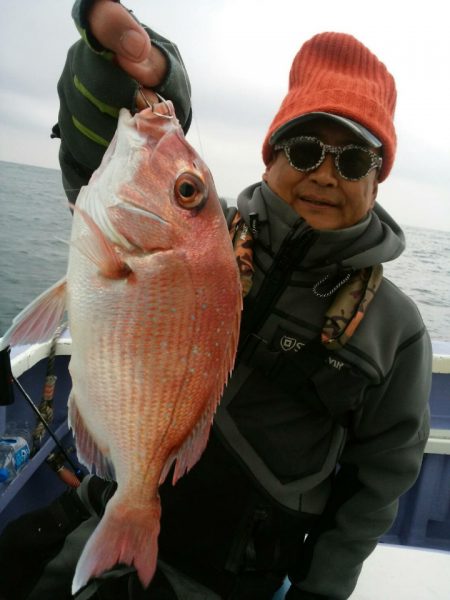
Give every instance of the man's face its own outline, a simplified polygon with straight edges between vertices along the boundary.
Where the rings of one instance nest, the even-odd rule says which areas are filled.
[[[342,178],[336,169],[332,154],[327,154],[322,164],[313,171],[303,173],[293,168],[289,163],[283,150],[278,150],[262,176],[270,188],[313,228],[333,230],[352,226],[364,218],[374,205],[378,188],[378,172],[375,168],[359,181],[349,181]],[[335,146],[341,146],[350,144],[365,145],[356,135],[344,126],[327,120],[317,119],[295,129],[291,136],[307,135],[319,138],[323,143]]]

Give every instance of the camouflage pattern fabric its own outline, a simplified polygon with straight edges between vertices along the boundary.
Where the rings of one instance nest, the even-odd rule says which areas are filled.
[[[352,276],[339,290],[326,314],[321,336],[322,343],[330,350],[335,350],[344,346],[353,335],[363,318],[382,281],[383,273],[382,264],[358,270]]]
[[[251,288],[253,280],[253,236],[249,227],[242,218],[238,211],[234,217],[229,230],[234,249],[236,259],[238,267],[243,297],[247,295]]]

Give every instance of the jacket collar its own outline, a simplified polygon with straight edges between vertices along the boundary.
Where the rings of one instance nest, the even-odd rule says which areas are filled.
[[[339,269],[358,269],[395,259],[403,252],[405,246],[403,233],[400,227],[380,205],[376,204],[373,210],[361,221],[351,227],[338,230],[316,230],[317,238],[302,263],[303,268],[323,269],[332,265]],[[293,227],[298,228],[298,235],[309,228],[293,209],[272,191],[264,181],[245,188],[238,198],[238,210],[250,228],[256,224],[258,228],[258,238],[273,254],[277,252],[286,236],[291,233]]]

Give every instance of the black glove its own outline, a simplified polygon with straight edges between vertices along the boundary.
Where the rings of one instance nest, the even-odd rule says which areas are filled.
[[[118,568],[115,572],[111,571],[96,579],[90,581],[87,586],[77,593],[73,600],[151,600],[151,598],[158,598],[158,600],[177,600],[176,594],[162,571],[157,569],[149,587],[145,589],[142,586],[135,571],[130,568]],[[124,574],[120,577],[120,571]]]
[[[106,508],[108,502],[114,494],[117,488],[117,483],[114,481],[107,481],[95,475],[89,475],[91,476],[86,476],[78,490],[78,494],[86,510],[88,510],[90,514],[95,514],[99,517],[102,517]]]
[[[333,600],[327,596],[320,594],[312,593],[314,592],[303,591],[299,589],[292,585],[289,590],[285,596],[285,600]]]

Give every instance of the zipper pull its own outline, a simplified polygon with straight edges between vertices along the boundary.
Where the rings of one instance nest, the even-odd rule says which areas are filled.
[[[258,238],[259,228],[259,218],[258,213],[253,212],[249,214],[250,228],[252,232],[254,238],[256,239]]]

